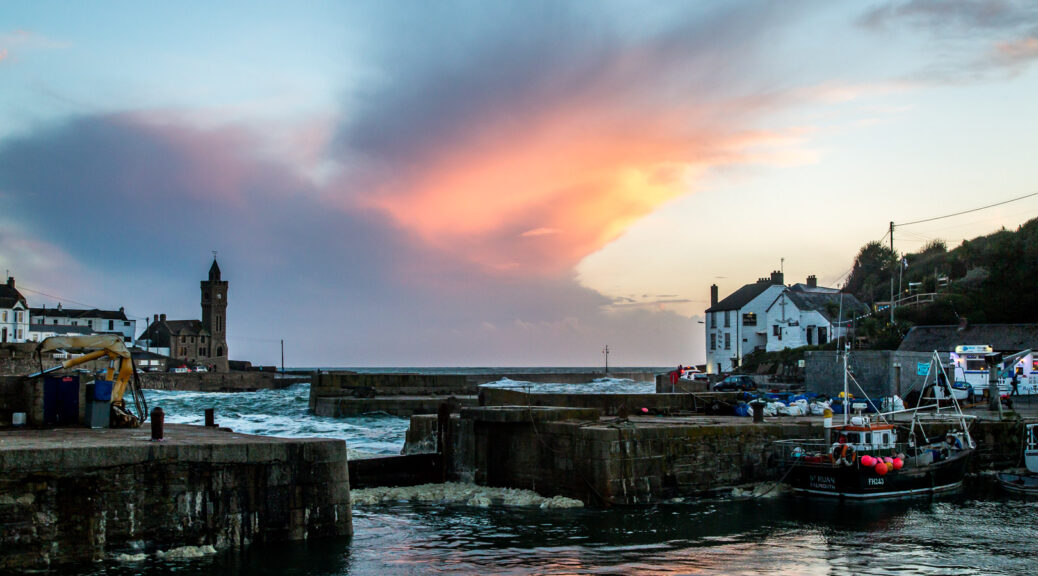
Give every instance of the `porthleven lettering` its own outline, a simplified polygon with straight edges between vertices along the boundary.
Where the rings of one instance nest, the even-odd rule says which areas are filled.
[[[809,480],[809,484],[811,488],[822,489],[835,490],[835,480],[832,476],[810,475]]]

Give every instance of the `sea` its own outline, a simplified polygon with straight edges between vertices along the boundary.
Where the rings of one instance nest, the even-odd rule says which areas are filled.
[[[1038,572],[1038,501],[1014,498],[989,491],[981,496],[970,493],[905,501],[863,504],[813,501],[782,495],[750,500],[731,497],[671,501],[648,507],[624,509],[573,508],[559,509],[534,506],[480,505],[420,501],[353,505],[354,536],[347,538],[256,546],[242,550],[202,551],[176,559],[142,554],[119,555],[66,573],[108,575],[211,574],[330,575],[504,574],[607,574],[640,575],[707,574],[846,575],[1032,575]],[[351,459],[400,453],[409,420],[378,413],[343,419],[317,417],[307,412],[309,384],[296,384],[284,389],[241,394],[147,391],[148,406],[162,406],[168,422],[203,423],[203,409],[215,408],[218,424],[244,433],[288,437],[324,437],[345,439]],[[606,379],[583,385],[535,384],[506,378],[490,385],[525,390],[595,393],[652,391],[653,383]],[[406,369],[409,371],[460,373],[458,368]],[[355,371],[388,372],[401,370],[368,368]],[[496,373],[503,369],[470,369]]]

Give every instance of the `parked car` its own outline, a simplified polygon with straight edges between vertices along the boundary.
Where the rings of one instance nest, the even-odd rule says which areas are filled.
[[[208,372],[208,371],[207,367],[203,366],[196,366],[194,370],[196,372]]]
[[[188,367],[184,366],[179,366],[181,367],[175,367],[170,370],[171,372],[176,373],[190,373],[191,371]]]
[[[714,385],[713,389],[716,391],[755,391],[757,388],[756,382],[749,376],[743,375],[731,375]]]

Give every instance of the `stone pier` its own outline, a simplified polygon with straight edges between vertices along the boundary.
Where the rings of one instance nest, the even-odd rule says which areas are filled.
[[[0,570],[45,569],[65,564],[96,561],[118,552],[165,550],[185,546],[212,545],[218,549],[259,543],[351,535],[352,525],[345,443],[340,440],[314,439],[284,439],[236,434],[223,429],[167,424],[163,442],[150,442],[150,429],[104,429],[0,430]]]
[[[750,418],[719,416],[654,416],[606,417],[596,408],[539,407],[530,405],[463,408],[452,420],[454,444],[453,457],[447,464],[448,478],[492,486],[531,489],[545,496],[564,495],[592,505],[643,505],[677,497],[695,497],[749,483],[779,479],[785,471],[777,462],[777,440],[822,438],[825,432],[818,417],[779,417],[755,424]],[[971,429],[979,448],[971,464],[973,472],[1014,466],[1019,457],[1022,422],[979,421]],[[430,438],[437,428],[435,416],[414,416],[404,452],[415,453],[436,445]]]

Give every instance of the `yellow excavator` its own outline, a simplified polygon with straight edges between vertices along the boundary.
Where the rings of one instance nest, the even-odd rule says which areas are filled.
[[[125,345],[121,336],[116,334],[78,336],[58,336],[46,338],[36,347],[35,354],[40,363],[41,371],[28,376],[30,380],[56,371],[68,369],[96,360],[107,357],[110,361],[104,379],[113,382],[111,401],[111,428],[138,427],[147,419],[147,406],[131,354]],[[71,358],[52,368],[43,370],[43,354],[61,349],[66,350],[74,349],[91,350],[83,355]],[[134,400],[136,415],[127,409],[124,398],[128,387]]]

